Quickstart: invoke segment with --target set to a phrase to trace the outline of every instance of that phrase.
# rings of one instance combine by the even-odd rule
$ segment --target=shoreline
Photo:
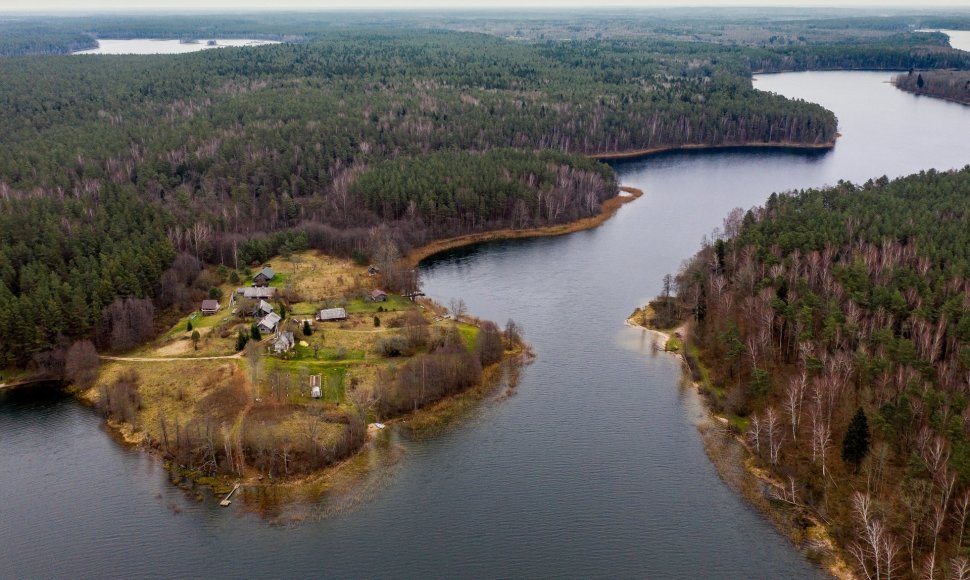
[[[798,151],[811,151],[832,150],[836,144],[836,139],[829,142],[816,144],[808,144],[792,142],[749,142],[729,143],[712,145],[706,144],[689,144],[665,146],[624,151],[598,153],[587,155],[591,158],[606,161],[629,159],[649,156],[663,153],[702,150],[747,149],[776,149]]]
[[[448,424],[472,406],[485,400],[486,394],[492,390],[503,369],[510,365],[527,365],[536,357],[527,343],[519,342],[514,349],[506,351],[500,360],[484,368],[480,382],[465,389],[445,396],[416,409],[384,420],[382,428],[376,423],[365,423],[365,439],[360,447],[342,459],[308,473],[266,479],[254,473],[203,475],[178,464],[155,446],[147,444],[147,431],[110,416],[103,419],[103,429],[115,442],[149,456],[158,461],[168,474],[170,483],[198,501],[203,501],[206,487],[214,498],[225,495],[236,485],[241,497],[246,490],[261,489],[291,495],[290,499],[278,503],[273,507],[302,505],[301,497],[314,497],[317,502],[321,494],[331,490],[336,479],[343,478],[353,480],[356,476],[349,472],[370,453],[374,452],[379,442],[385,440],[392,427],[399,429],[412,423],[435,424]],[[71,391],[75,399],[83,405],[95,406],[95,386],[85,389]],[[268,515],[264,509],[249,506],[242,508],[262,516]],[[156,359],[144,358],[137,362],[149,362]],[[132,360],[121,357],[115,359],[125,362]],[[197,359],[177,359],[191,361]]]
[[[598,214],[567,223],[540,227],[521,229],[508,228],[458,236],[434,241],[409,251],[403,261],[411,268],[417,267],[420,262],[436,254],[449,250],[485,242],[503,240],[558,236],[591,229],[597,227],[612,217],[625,204],[633,201],[644,195],[642,190],[628,186],[620,186],[618,189],[621,193],[603,202]]]
[[[729,419],[716,413],[704,393],[700,384],[693,379],[690,365],[684,350],[669,350],[659,349],[680,359],[683,371],[682,382],[696,389],[707,423],[697,425],[707,455],[722,481],[761,512],[803,555],[834,578],[854,578],[851,568],[842,557],[829,529],[821,518],[807,506],[784,503],[785,507],[779,507],[775,504],[769,490],[784,492],[786,486],[766,470],[756,465],[754,455],[742,436],[728,429]],[[635,319],[641,310],[639,306],[626,320],[625,325],[658,335],[666,341],[675,336],[685,339],[686,323],[668,332],[648,327]],[[737,453],[741,454],[737,462],[727,462],[720,456],[727,454],[724,448],[729,445],[734,446]],[[812,523],[809,527],[799,528],[796,522],[800,517]],[[820,545],[825,547],[823,552],[809,552]]]

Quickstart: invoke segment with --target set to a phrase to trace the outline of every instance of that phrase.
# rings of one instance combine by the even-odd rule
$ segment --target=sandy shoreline
[[[662,153],[683,151],[702,150],[743,149],[764,149],[801,150],[809,151],[816,150],[828,150],[835,147],[835,140],[830,142],[818,144],[806,144],[794,142],[754,143],[746,142],[711,145],[703,144],[689,144],[649,148],[625,151],[597,153],[588,156],[594,159],[605,160],[616,160],[643,157]]]
[[[642,196],[644,191],[633,187],[622,186],[618,188],[622,193],[603,202],[599,214],[568,223],[527,229],[513,229],[509,228],[477,233],[434,241],[410,251],[404,259],[408,267],[415,267],[423,260],[435,254],[448,250],[489,241],[540,237],[557,236],[595,228],[613,216],[621,206]]]
[[[712,432],[712,428],[699,426],[705,450],[722,480],[754,506],[801,550],[809,550],[813,542],[818,546],[824,546],[828,553],[820,558],[819,565],[834,578],[854,578],[851,569],[841,556],[828,528],[812,510],[805,505],[795,506],[813,525],[803,531],[792,524],[795,517],[788,510],[776,508],[765,489],[784,490],[784,484],[769,473],[755,464],[755,456],[742,437],[727,431],[728,419],[716,413],[701,391],[701,385],[691,379],[688,361],[683,351],[663,351],[679,358],[683,365],[686,383],[698,389],[701,404],[711,424],[720,424],[725,431],[723,436]],[[636,320],[641,308],[637,309],[624,323],[628,326],[650,332],[668,341],[673,335],[684,340],[687,330],[686,323],[667,332],[647,327]],[[727,443],[725,437],[734,442],[744,455],[737,464],[733,463],[727,464],[721,456]],[[728,470],[739,470],[748,480],[744,480],[738,473]]]

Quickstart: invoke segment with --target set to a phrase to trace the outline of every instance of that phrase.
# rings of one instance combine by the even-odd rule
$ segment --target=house
[[[311,398],[318,399],[322,397],[321,375],[310,375],[310,388]]]
[[[386,301],[387,297],[387,293],[382,290],[376,289],[369,294],[369,299],[374,302],[382,302]]]
[[[267,266],[253,276],[253,285],[256,287],[266,287],[275,276],[275,272],[269,267]]]
[[[269,314],[274,312],[274,307],[266,301],[261,299],[253,308],[253,316],[261,318]]]
[[[237,288],[236,293],[250,299],[265,299],[272,298],[275,294],[277,288],[263,287],[247,287],[245,288]]]
[[[281,332],[270,344],[271,351],[277,354],[281,354],[290,351],[295,345],[295,338],[293,332]]]
[[[332,308],[328,309],[323,309],[319,311],[316,317],[317,321],[330,321],[343,320],[347,319],[347,314],[345,308]]]
[[[275,332],[282,318],[277,313],[270,313],[261,319],[257,324],[257,326],[261,333],[269,334]]]
[[[202,301],[201,308],[201,312],[205,315],[209,315],[214,314],[218,312],[220,308],[220,304],[218,300],[208,299]]]
[[[369,265],[367,271],[368,276],[374,276],[380,273],[380,269],[373,265]]]

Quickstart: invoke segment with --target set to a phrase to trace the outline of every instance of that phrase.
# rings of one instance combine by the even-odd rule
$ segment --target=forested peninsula
[[[673,280],[675,294],[652,302],[651,321],[664,328],[686,320],[684,355],[714,412],[724,417],[775,482],[770,494],[775,505],[794,512],[793,522],[823,521],[855,570],[863,576],[933,577],[943,571],[966,570],[965,530],[970,509],[970,435],[967,379],[970,369],[970,245],[965,229],[970,209],[970,169],[923,173],[891,181],[883,177],[860,185],[843,182],[832,188],[773,195],[764,206],[728,216],[722,233],[709,241]]]
[[[936,70],[918,71],[912,70],[905,74],[895,76],[893,80],[894,85],[899,89],[919,95],[927,96],[970,105],[970,72],[964,71]]]

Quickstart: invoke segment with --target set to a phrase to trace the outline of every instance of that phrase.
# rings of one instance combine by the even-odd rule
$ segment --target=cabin
[[[312,398],[317,399],[322,397],[321,375],[310,375],[310,394]]]
[[[367,274],[372,277],[375,276],[380,273],[380,269],[373,265],[369,265],[367,270]]]
[[[218,300],[208,299],[202,301],[201,308],[201,312],[205,315],[209,315],[217,313],[220,309],[220,304]]]
[[[261,333],[267,334],[275,332],[282,318],[277,313],[270,313],[261,319],[257,324],[257,326]]]
[[[294,348],[295,344],[295,338],[293,332],[287,332],[281,332],[270,344],[270,349],[277,354],[288,352]]]
[[[269,303],[264,300],[259,300],[259,302],[254,306],[252,316],[261,318],[274,312],[274,307]]]
[[[369,299],[374,302],[385,302],[387,299],[387,294],[384,290],[376,289],[369,294]]]
[[[253,285],[256,287],[266,287],[272,280],[275,276],[275,272],[271,268],[267,266],[253,276]]]
[[[243,288],[237,288],[236,292],[237,294],[249,299],[255,299],[259,300],[272,298],[276,292],[276,288],[266,287],[245,287]]]
[[[319,311],[316,317],[317,320],[322,322],[327,321],[347,320],[347,311],[343,308],[331,308],[329,309],[323,309]]]

